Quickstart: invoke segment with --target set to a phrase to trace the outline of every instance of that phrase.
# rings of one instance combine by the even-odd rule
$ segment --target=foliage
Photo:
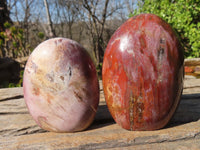
[[[5,31],[0,32],[0,57],[11,57],[16,58],[21,56],[25,56],[29,54],[30,50],[30,46],[26,44],[25,43],[24,33],[23,29],[15,27],[16,26],[9,24],[11,23],[6,22],[5,24],[4,22]]]
[[[38,32],[38,36],[40,39],[44,39],[45,35],[43,32]]]
[[[24,30],[13,25],[7,22],[3,24],[5,25],[4,26],[5,30],[1,32],[0,33],[0,57],[9,57],[16,58],[26,56],[30,53],[31,50],[29,45],[27,44],[25,44],[25,39],[26,41],[24,34]],[[19,81],[15,81],[11,83],[10,81],[4,81],[0,86],[1,87],[5,88],[8,87],[20,87],[22,86],[23,76],[23,70],[21,70],[20,73],[19,77]]]
[[[200,1],[198,0],[143,0],[143,2],[140,1],[138,4],[139,8],[135,10],[133,14],[130,15],[130,17],[141,13],[151,13],[155,14],[159,16],[170,24],[174,30],[178,33],[184,46],[185,52],[185,57],[189,58],[194,57],[200,57]]]

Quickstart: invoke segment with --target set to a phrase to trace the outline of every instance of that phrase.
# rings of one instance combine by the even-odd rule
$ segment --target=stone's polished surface
[[[23,84],[24,95],[25,101],[31,115],[38,125],[42,128],[46,130],[58,132],[69,132],[80,131],[86,129],[92,122],[96,113],[99,101],[99,85],[96,73],[95,67],[90,57],[84,48],[76,42],[68,39],[62,38],[55,38],[46,41],[40,44],[32,53],[29,58],[25,68]]]
[[[183,86],[183,77],[184,73],[183,61],[184,59],[183,52],[177,37],[170,26],[165,22],[155,15],[151,14],[142,14],[131,18],[125,22],[122,26],[118,28],[111,38],[107,46],[104,58],[102,74],[104,91],[107,105],[112,116],[117,123],[122,127],[129,130],[154,130],[162,128],[168,123],[178,106]]]

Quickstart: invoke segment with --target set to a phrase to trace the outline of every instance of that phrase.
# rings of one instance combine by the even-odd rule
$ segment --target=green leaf
[[[11,26],[12,25],[8,22],[5,22],[4,25],[5,28],[10,28]]]
[[[43,32],[39,32],[38,35],[39,38],[42,39],[43,39],[45,35],[44,34]]]

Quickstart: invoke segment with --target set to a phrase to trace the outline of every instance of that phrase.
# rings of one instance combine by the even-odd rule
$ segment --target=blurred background
[[[80,43],[89,53],[95,63],[99,78],[101,78],[101,70],[104,52],[107,44],[110,38],[117,28],[128,19],[128,18],[141,13],[152,13],[158,15],[166,21],[172,26],[179,36],[185,51],[185,58],[196,58],[200,57],[200,0],[123,0],[125,1],[117,0],[0,0],[0,88],[11,87],[17,87],[22,86],[23,72],[24,67],[29,55],[38,44],[47,39],[55,37],[63,37],[72,39]]]

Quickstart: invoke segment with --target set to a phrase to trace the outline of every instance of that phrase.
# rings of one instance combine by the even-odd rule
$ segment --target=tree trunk
[[[103,62],[104,53],[104,49],[101,42],[102,40],[102,38],[98,38],[96,42],[95,40],[93,44],[94,45],[94,49],[96,61],[96,65],[98,65]]]
[[[70,22],[68,25],[69,34],[69,38],[72,39],[72,24]]]
[[[47,22],[49,30],[48,33],[49,31],[48,37],[51,37],[49,38],[54,37],[55,37],[55,30],[54,32],[53,27],[50,14],[49,10],[49,6],[48,5],[47,0],[44,0],[44,4],[46,9],[47,18]]]
[[[4,29],[4,23],[6,22],[10,22],[11,24],[11,20],[9,16],[10,13],[7,7],[7,0],[0,0],[0,31],[4,31],[5,27]]]

